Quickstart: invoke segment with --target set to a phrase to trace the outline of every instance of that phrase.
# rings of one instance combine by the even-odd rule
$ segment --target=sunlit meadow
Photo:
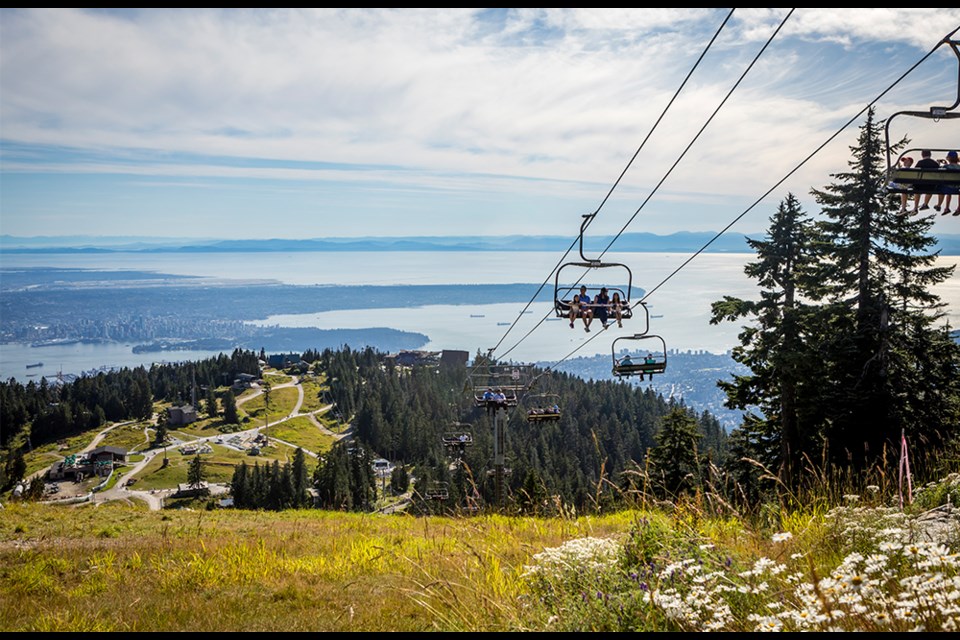
[[[960,492],[960,474],[923,487],[904,509],[877,495],[847,495],[842,504],[820,513],[782,510],[774,528],[730,514],[710,516],[696,499],[676,502],[671,508],[638,509],[596,516],[570,514],[541,518],[494,515],[435,517],[369,515],[311,510],[276,513],[196,509],[155,512],[118,503],[74,508],[14,503],[0,510],[0,631],[834,631],[955,631],[960,617],[960,576],[957,551],[960,537],[954,505]]]

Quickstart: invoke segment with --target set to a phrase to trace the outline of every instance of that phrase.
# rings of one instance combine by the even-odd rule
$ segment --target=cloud
[[[391,188],[406,212],[410,193],[453,200],[423,204],[423,211],[458,210],[462,201],[483,194],[494,218],[514,222],[546,193],[550,196],[538,209],[554,210],[568,197],[571,232],[579,226],[579,213],[597,204],[646,136],[729,12],[724,9],[105,9],[3,9],[0,16],[0,115],[4,183],[9,186],[22,174],[126,176],[116,188],[211,182],[211,190],[249,179],[291,211],[309,209],[292,194],[319,192],[337,202],[369,202],[374,191],[376,211],[358,212],[355,222],[364,234],[386,214]],[[931,49],[960,19],[960,10],[920,9],[798,9],[664,185],[664,202],[751,200],[759,185],[772,184]],[[703,126],[786,15],[787,9],[738,9],[624,180],[624,212],[635,209]],[[955,91],[957,62],[938,54],[887,97],[888,112]],[[809,186],[827,181],[829,171],[844,170],[845,144],[814,158],[797,176]],[[5,205],[4,222],[30,228],[30,193]],[[460,220],[455,213],[443,226],[469,228],[479,211],[473,206]],[[96,153],[96,162],[64,162],[61,151]],[[306,218],[296,233],[323,231]],[[694,218],[704,205],[695,205],[690,228],[712,222]],[[29,163],[9,150],[33,150]],[[237,217],[256,215],[250,207],[235,210]],[[543,216],[523,224],[542,229]]]

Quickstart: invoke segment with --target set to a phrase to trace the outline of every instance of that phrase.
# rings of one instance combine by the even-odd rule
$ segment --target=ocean
[[[724,353],[736,345],[741,323],[709,324],[711,304],[727,295],[756,299],[757,287],[742,271],[752,254],[701,253],[692,259],[688,253],[607,253],[602,259],[625,267],[585,270],[572,264],[582,260],[575,254],[564,257],[552,252],[407,252],[141,253],[86,254],[0,254],[0,269],[45,267],[140,271],[228,280],[272,280],[293,285],[334,284],[338,285],[473,284],[542,283],[542,298],[552,298],[556,279],[550,274],[562,264],[563,283],[582,276],[587,286],[620,286],[632,280],[634,303],[643,289],[651,316],[650,331],[663,337],[669,350]],[[457,349],[474,353],[494,348],[494,356],[521,362],[557,362],[572,357],[611,353],[614,338],[642,330],[641,313],[622,327],[586,333],[579,322],[572,330],[566,321],[552,317],[550,303],[469,305],[445,304],[443,300],[420,300],[408,307],[380,309],[360,314],[348,311],[272,316],[256,323],[296,327],[311,326],[323,329],[383,327],[427,334],[426,350]],[[132,344],[77,344],[36,347],[19,344],[0,344],[0,379],[15,378],[22,381],[64,373],[80,374],[104,367],[125,367],[200,359],[220,353],[212,351],[132,353]],[[950,325],[960,327],[960,276],[956,275],[935,290],[947,304]],[[938,257],[938,266],[957,264],[958,256]],[[26,368],[41,361],[44,367]]]

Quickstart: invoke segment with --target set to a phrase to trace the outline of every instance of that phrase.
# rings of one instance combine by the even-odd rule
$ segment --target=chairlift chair
[[[426,489],[426,497],[431,500],[443,501],[449,499],[448,487],[448,483],[444,482],[434,482]]]
[[[632,273],[627,265],[621,263],[603,262],[598,259],[590,259],[585,256],[583,250],[583,237],[587,225],[596,214],[584,214],[579,239],[579,248],[581,261],[569,262],[562,265],[557,269],[555,278],[554,309],[557,318],[564,318],[569,317],[573,296],[578,294],[581,286],[585,287],[588,294],[594,299],[601,289],[606,287],[611,298],[614,293],[619,293],[622,305],[621,314],[621,320],[632,318],[632,308],[630,299],[632,288]],[[586,284],[579,282],[572,284],[561,284],[561,274],[565,269],[568,274],[577,268],[586,269],[611,269],[619,274],[618,277],[626,279],[626,285],[622,286]],[[617,278],[607,278],[606,282],[615,281]]]
[[[897,112],[888,117],[885,124],[885,135],[887,167],[886,178],[886,191],[890,194],[942,194],[947,189],[960,188],[960,171],[939,168],[935,169],[905,168],[900,166],[901,161],[905,156],[920,157],[921,150],[930,150],[933,157],[939,154],[942,158],[947,152],[960,150],[960,135],[951,139],[952,148],[942,148],[942,141],[949,136],[940,135],[937,140],[938,149],[931,146],[909,149],[899,154],[894,161],[890,141],[890,126],[895,117],[902,116],[937,121],[960,119],[960,112],[955,111],[960,104],[960,64],[958,64],[958,74],[957,97],[951,106],[932,106],[926,111],[903,111]],[[946,38],[938,46],[945,44],[950,47],[960,63],[960,42]]]
[[[612,375],[619,378],[634,376],[639,376],[642,381],[645,375],[651,381],[654,374],[661,374],[665,372],[667,367],[667,351],[665,341],[661,336],[652,334],[636,334],[631,336],[622,336],[615,339],[611,346],[613,365]],[[655,346],[646,350],[639,348],[617,357],[617,343],[624,340],[629,341],[652,341]]]
[[[470,382],[472,386],[475,404],[479,407],[495,408],[499,406],[510,407],[517,406],[519,397],[526,391],[532,377],[533,365],[523,364],[494,364],[487,361],[475,365],[470,374]],[[484,396],[488,390],[495,392],[501,390],[506,398],[502,401],[496,401]]]
[[[559,405],[559,395],[550,393],[542,393],[529,396],[527,403],[529,407],[527,411],[527,421],[531,423],[558,421],[561,419],[562,415]]]
[[[463,455],[467,446],[471,446],[474,442],[472,425],[456,422],[442,435],[442,442],[448,450],[450,454],[458,457]]]

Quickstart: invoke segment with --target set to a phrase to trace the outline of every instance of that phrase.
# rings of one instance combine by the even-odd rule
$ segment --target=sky
[[[940,41],[960,27],[960,8],[832,9],[665,9],[132,9],[0,8],[0,234],[24,237],[73,235],[242,239],[537,234],[577,237],[584,214],[596,212],[589,233],[715,231],[728,227],[747,234],[765,230],[778,202],[792,192],[814,216],[818,209],[809,191],[831,183],[831,174],[846,170],[863,110],[873,102],[880,120],[900,111],[953,105],[960,97],[958,56]],[[960,120],[936,122],[900,116],[891,121],[891,140],[907,136],[917,147],[960,147]],[[937,217],[935,233],[960,233],[960,217]]]

